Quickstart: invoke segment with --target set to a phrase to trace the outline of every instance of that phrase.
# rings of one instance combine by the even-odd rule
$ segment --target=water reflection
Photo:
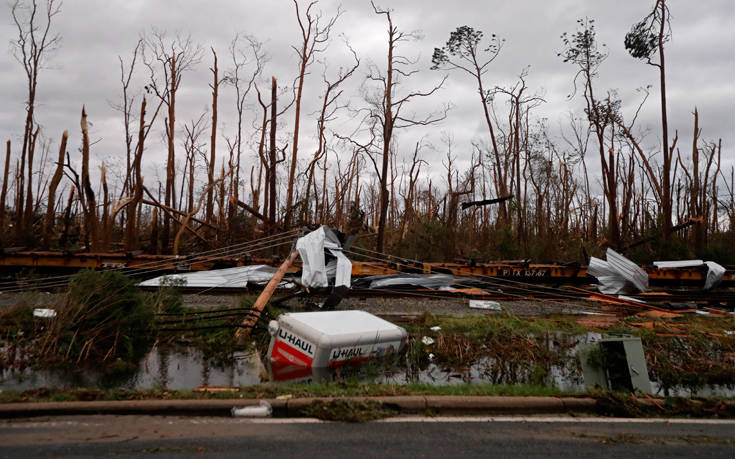
[[[483,357],[462,365],[451,365],[436,361],[431,354],[410,358],[411,353],[388,357],[379,361],[369,361],[357,366],[345,366],[333,369],[317,369],[270,364],[255,351],[236,353],[223,360],[209,358],[196,348],[176,349],[162,346],[155,348],[140,361],[135,371],[122,374],[106,374],[95,368],[81,368],[74,371],[44,370],[26,368],[21,370],[1,369],[0,374],[0,390],[24,390],[44,387],[67,388],[100,387],[107,388],[146,389],[161,387],[175,390],[194,389],[203,386],[248,386],[266,382],[283,383],[304,383],[357,381],[395,384],[420,383],[435,385],[488,384],[541,384],[568,392],[582,392],[586,389],[576,356],[581,347],[601,340],[601,334],[591,333],[585,335],[573,336],[565,335],[551,336],[544,343],[549,349],[558,350],[565,355],[559,364],[544,362],[541,366],[542,371],[527,362],[505,361],[490,357]],[[734,388],[722,386],[708,386],[697,390],[696,395],[709,396],[735,396]],[[671,395],[692,396],[692,391],[680,388]],[[660,387],[653,381],[654,392]]]
[[[195,349],[175,350],[164,347],[157,347],[141,360],[135,372],[107,374],[96,368],[80,368],[73,371],[63,370],[49,370],[26,368],[21,370],[3,369],[0,378],[0,389],[11,390],[23,390],[44,387],[70,388],[89,387],[144,389],[163,387],[170,389],[192,389],[202,386],[242,386],[261,383],[262,365],[257,352],[237,353],[225,362],[217,362],[204,356],[202,352]]]

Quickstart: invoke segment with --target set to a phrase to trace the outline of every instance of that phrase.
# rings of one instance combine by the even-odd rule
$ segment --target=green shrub
[[[147,351],[153,335],[153,309],[145,300],[145,296],[132,279],[113,271],[98,272],[86,270],[75,275],[70,282],[66,296],[66,304],[59,312],[54,322],[44,353],[67,361],[100,360],[105,361],[119,358],[134,363]]]

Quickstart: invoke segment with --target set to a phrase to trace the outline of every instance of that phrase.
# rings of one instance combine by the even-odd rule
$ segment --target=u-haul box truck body
[[[407,335],[405,329],[364,311],[352,310],[348,311],[329,311],[282,314],[277,321],[271,321],[269,328],[271,339],[268,354],[272,363],[316,368],[337,366],[345,363],[377,358],[399,352],[406,345]]]

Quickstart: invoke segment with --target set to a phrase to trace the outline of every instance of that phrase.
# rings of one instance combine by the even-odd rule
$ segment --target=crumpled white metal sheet
[[[591,257],[587,271],[588,274],[598,279],[598,289],[601,293],[608,294],[627,294],[639,291],[646,291],[648,288],[648,274],[634,263],[608,247],[606,255],[607,261]]]
[[[143,287],[159,287],[169,285],[175,285],[183,287],[204,288],[246,288],[249,283],[259,284],[266,283],[271,279],[277,268],[266,265],[252,265],[239,267],[214,270],[172,274],[158,277],[141,282],[139,285]],[[281,286],[287,288],[293,287],[293,283],[283,282]]]
[[[309,233],[297,240],[296,247],[302,259],[302,283],[309,287],[329,287],[329,278],[335,277],[335,286],[350,287],[352,265],[348,258],[342,253],[342,248],[335,234],[328,228],[323,226]],[[336,263],[326,263],[325,249],[336,258]],[[333,276],[331,272],[334,265],[335,270]]]
[[[652,264],[659,268],[682,268],[703,266],[707,266],[708,272],[705,281],[704,289],[708,290],[718,285],[722,280],[726,270],[724,267],[713,261],[705,261],[696,259],[698,260],[686,260],[664,261],[656,261]]]

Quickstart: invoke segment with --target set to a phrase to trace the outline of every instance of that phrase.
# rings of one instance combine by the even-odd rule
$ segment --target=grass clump
[[[494,384],[547,385],[551,383],[552,368],[556,367],[573,376],[578,373],[578,362],[569,356],[578,341],[576,335],[584,333],[585,328],[568,318],[553,318],[547,319],[521,318],[512,314],[462,317],[426,315],[414,325],[407,327],[411,333],[405,358],[409,365],[424,368],[431,364],[463,370],[476,365],[485,380]],[[424,335],[431,337],[431,341],[423,340]]]
[[[417,324],[407,326],[408,330],[415,333],[429,333],[430,328],[436,326],[441,327],[441,333],[459,335],[472,339],[480,339],[500,335],[542,335],[548,333],[582,334],[587,330],[572,319],[564,317],[544,319],[540,318],[519,317],[511,314],[503,315],[465,316],[461,317],[451,316],[437,316],[426,313]]]
[[[315,401],[300,411],[304,415],[317,418],[323,420],[342,422],[357,423],[367,422],[385,418],[397,415],[398,411],[390,408],[381,403],[373,401],[360,401],[340,399],[325,401]]]

